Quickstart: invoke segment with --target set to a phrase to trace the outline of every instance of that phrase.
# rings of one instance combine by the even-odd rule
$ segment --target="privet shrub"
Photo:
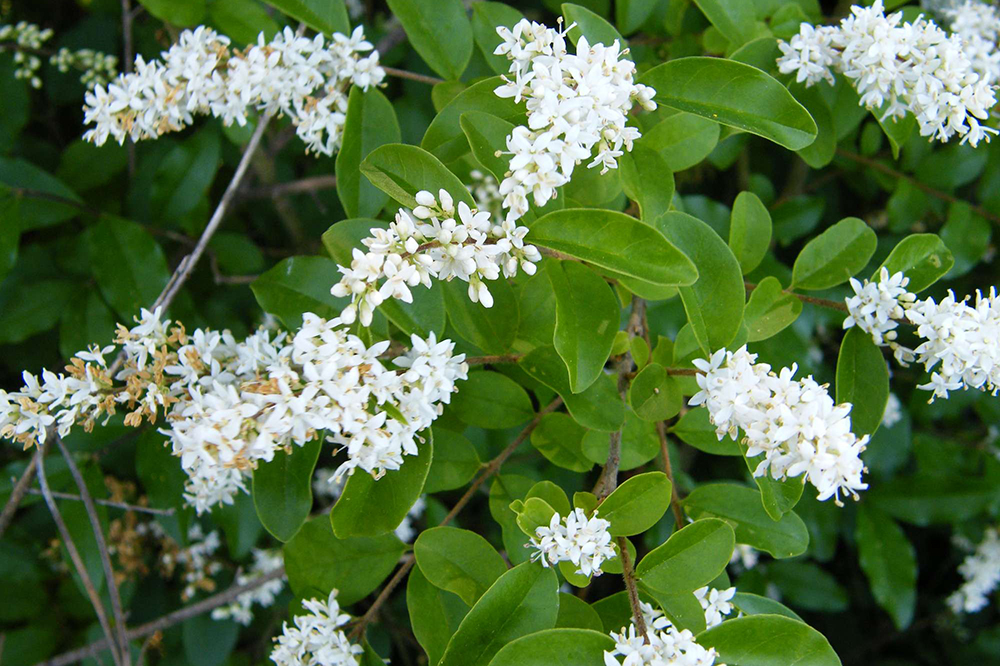
[[[813,0],[605,0],[522,2],[279,0],[94,0],[0,5],[0,320],[2,475],[0,482],[0,658],[4,666],[44,663],[375,666],[748,666],[985,663],[1000,661],[1000,627],[991,598],[1000,579],[1000,448],[1000,317],[991,236],[1000,214],[995,92],[1000,74],[1000,12],[986,1],[823,3]]]

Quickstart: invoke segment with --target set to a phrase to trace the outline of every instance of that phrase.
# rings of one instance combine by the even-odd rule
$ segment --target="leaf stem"
[[[809,296],[786,289],[782,292],[791,295],[799,299],[800,301],[829,309],[836,310],[842,312],[847,313],[848,309],[845,303],[838,301],[816,297]],[[747,292],[752,292],[759,285],[749,282],[745,282],[744,285]]]

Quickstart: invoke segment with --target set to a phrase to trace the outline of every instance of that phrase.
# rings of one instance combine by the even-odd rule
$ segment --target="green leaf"
[[[696,165],[711,153],[718,143],[720,132],[719,124],[695,114],[677,112],[654,125],[648,132],[644,132],[642,139],[643,145],[657,150],[672,172],[682,171]]]
[[[76,191],[87,191],[109,183],[127,167],[128,153],[126,148],[114,142],[108,142],[101,146],[97,146],[90,142],[79,139],[69,144],[61,154],[56,176]]]
[[[641,419],[630,410],[625,410],[625,422],[621,429],[622,433],[620,469],[626,471],[642,466],[656,457],[660,451],[659,441],[654,424]],[[583,439],[583,453],[596,464],[604,465],[608,459],[610,445],[608,433],[592,429]],[[611,378],[606,378],[610,385]]]
[[[520,637],[554,627],[558,612],[558,581],[554,570],[526,562],[504,573],[471,609],[452,638],[440,662],[440,666],[488,666],[500,649]]]
[[[333,588],[339,589],[338,602],[345,607],[362,599],[378,587],[394,569],[405,548],[404,544],[391,533],[375,537],[359,537],[339,539],[334,536],[330,520],[325,514],[309,520],[283,548],[284,559],[290,587],[297,596],[303,598],[325,598]]]
[[[680,388],[674,378],[667,374],[666,369],[658,363],[650,363],[637,374],[631,383],[628,390],[628,402],[637,416],[647,421],[660,421],[670,419],[678,414],[682,406],[683,398]]]
[[[91,265],[102,295],[124,321],[129,321],[144,307],[150,307],[167,283],[170,275],[162,249],[143,227],[133,222],[119,218],[105,217],[91,228],[88,237]]]
[[[728,620],[697,636],[697,642],[705,647],[714,648],[719,654],[718,661],[741,666],[840,666],[841,662],[825,637],[804,623],[779,615],[769,615],[763,614]]]
[[[883,119],[883,114],[880,110],[876,110],[872,114],[878,122],[886,136],[889,140],[894,160],[899,158],[900,150],[907,141],[916,127],[916,119],[911,113],[901,118],[895,117]]]
[[[468,153],[470,145],[461,127],[461,116],[470,112],[483,112],[515,125],[526,125],[525,110],[523,105],[515,103],[513,98],[501,98],[494,93],[495,89],[503,84],[501,77],[492,77],[473,84],[452,99],[430,123],[421,141],[421,148],[433,154],[443,162],[450,163]],[[505,142],[496,148],[506,150]],[[509,156],[504,159],[509,163]],[[487,136],[494,138],[492,133]]]
[[[579,424],[590,429],[606,432],[617,430],[623,426],[625,414],[624,404],[618,395],[616,387],[610,378],[601,378],[581,393],[575,394],[570,389],[568,374],[565,365],[558,356],[552,346],[539,346],[528,353],[518,362],[518,366],[535,379],[558,393],[563,399],[570,413]]]
[[[281,11],[294,19],[301,21],[311,28],[328,36],[335,32],[350,36],[351,32],[351,26],[344,0],[264,0],[270,5]]]
[[[687,629],[696,635],[705,630],[706,626],[705,612],[696,596],[690,591],[673,594],[665,594],[646,586],[642,586],[642,591],[648,593],[656,602],[674,625],[681,630]]]
[[[550,523],[553,516],[560,513],[542,497],[526,497],[524,501],[514,501],[510,508],[517,513],[517,524],[524,534],[530,537],[535,537],[538,527],[547,527]]]
[[[644,584],[657,591],[668,594],[692,591],[708,584],[724,571],[730,560],[735,545],[734,530],[724,521],[711,518],[697,520],[674,533],[665,543],[649,552],[637,565],[635,574]]]
[[[530,556],[525,546],[528,542],[528,538],[521,530],[517,523],[517,514],[509,507],[515,500],[523,500],[534,484],[532,479],[514,474],[503,474],[496,477],[491,485],[489,495],[489,508],[491,517],[501,526],[503,544],[507,552],[508,558],[513,564],[517,564],[528,561]]]
[[[486,284],[494,300],[493,307],[487,308],[480,303],[473,303],[468,296],[468,284],[459,280],[453,280],[443,284],[444,297],[448,319],[455,330],[462,338],[474,344],[488,354],[501,354],[507,352],[514,342],[520,322],[518,301],[509,283],[502,277]]]
[[[180,27],[193,27],[199,24],[204,18],[206,6],[206,0],[140,0],[140,2],[152,16]]]
[[[208,191],[220,164],[221,150],[221,136],[214,125],[207,125],[171,149],[159,164],[150,193],[152,209],[159,219],[171,221],[184,216],[193,211]]]
[[[742,455],[738,443],[727,436],[720,440],[716,434],[716,428],[710,422],[708,409],[690,409],[669,430],[687,444],[697,449],[713,455],[738,456]]]
[[[774,521],[778,521],[793,509],[800,499],[804,489],[804,479],[800,477],[789,477],[783,480],[776,480],[768,474],[753,477],[761,495],[762,504],[766,512]],[[759,461],[753,461],[745,456],[749,446],[740,441],[739,445],[743,454],[748,471],[753,475]]]
[[[669,508],[671,497],[671,483],[663,472],[650,472],[630,477],[606,498],[598,507],[597,516],[610,521],[609,533],[614,537],[635,535],[646,531],[658,522]]]
[[[917,564],[914,548],[896,522],[870,504],[866,503],[858,506],[855,538],[858,545],[859,562],[868,579],[872,593],[879,605],[890,614],[897,629],[902,630],[909,626],[913,619],[916,603]]]
[[[865,267],[876,249],[877,235],[861,218],[847,217],[835,224],[807,243],[795,261],[791,287],[806,290],[823,290],[842,284]]]
[[[552,628],[527,635],[513,641],[504,646],[490,662],[491,666],[579,666],[583,664],[602,664],[604,652],[614,650],[614,641],[602,631],[574,628]],[[560,599],[565,600],[569,595],[560,595]],[[560,605],[560,616],[563,609]]]
[[[343,133],[343,142],[336,159],[337,194],[348,217],[375,217],[387,203],[388,196],[374,187],[368,180],[361,178],[360,166],[363,160],[375,149],[383,145],[400,142],[401,137],[399,125],[392,104],[376,87],[364,92],[356,86],[351,88]]]
[[[559,612],[557,618],[556,627],[564,629],[584,629],[603,633],[603,625],[599,615],[587,602],[572,594],[564,592],[559,592]]]
[[[250,555],[251,551],[264,532],[264,529],[257,515],[251,495],[241,493],[236,495],[232,504],[217,507],[213,513],[216,521],[222,528],[225,536],[227,549],[231,557],[237,561]]]
[[[462,114],[460,118],[460,125],[468,141],[475,159],[492,174],[498,183],[503,181],[505,174],[509,168],[509,156],[497,153],[506,151],[506,137],[512,133],[514,125],[494,115],[479,111],[469,111]],[[476,3],[473,7],[478,7],[481,3]]]
[[[283,260],[259,277],[250,285],[258,303],[263,310],[276,316],[290,330],[301,328],[303,312],[311,312],[325,318],[334,318],[347,303],[347,299],[334,298],[329,289],[339,281],[341,276],[334,261],[319,256],[297,256]]]
[[[360,167],[361,171],[369,181],[403,206],[413,209],[417,204],[414,196],[418,191],[427,190],[436,195],[441,188],[447,191],[456,202],[463,201],[473,207],[475,204],[469,192],[458,178],[433,155],[420,147],[401,144],[386,144],[375,149],[365,158]]]
[[[739,262],[743,275],[749,273],[761,263],[770,245],[772,226],[770,214],[757,195],[751,192],[741,192],[734,201],[730,220],[729,246]]]
[[[439,588],[429,582],[418,567],[414,567],[407,578],[406,603],[411,625],[414,635],[427,655],[429,666],[435,666],[443,655],[449,641],[470,608],[457,596]]]
[[[638,205],[640,212],[640,219],[647,221],[653,220],[669,210],[674,194],[674,179],[670,168],[662,156],[656,151],[637,143],[632,150],[622,155],[620,161],[620,172],[622,184],[626,195]]]
[[[709,354],[733,342],[742,322],[745,297],[745,289],[739,263],[733,253],[719,235],[702,221],[684,213],[670,212],[657,219],[655,224],[667,238],[693,261],[698,270],[699,278],[693,285],[679,287],[684,308],[696,338],[705,353]]]
[[[580,425],[568,414],[556,412],[545,415],[531,434],[530,442],[548,460],[558,466],[579,473],[589,471],[593,466],[593,462],[586,458],[582,450],[582,441],[587,431],[584,427]]]
[[[477,2],[472,4],[472,16],[471,20],[475,42],[492,70],[497,74],[506,74],[509,70],[510,61],[503,55],[494,55],[495,49],[502,41],[496,31],[497,27],[502,26],[512,29],[523,17],[522,13],[506,4],[499,2]]]
[[[659,4],[658,0],[619,0],[615,4],[615,23],[622,34],[627,35],[637,31],[656,9]]]
[[[873,434],[879,427],[889,397],[889,380],[888,367],[880,349],[868,334],[857,327],[849,329],[843,339],[837,361],[836,374],[836,403],[850,402],[853,406],[851,413],[852,430],[856,435]]]
[[[732,603],[746,615],[757,615],[762,614],[781,615],[802,622],[802,618],[779,602],[770,598],[751,593],[737,592],[732,599]]]
[[[609,285],[593,271],[577,262],[551,260],[546,263],[546,272],[552,284],[556,298],[556,321],[553,345],[568,368],[571,389],[575,394],[584,391],[600,376],[609,357],[620,317],[618,302]]]
[[[414,554],[421,571],[433,585],[458,595],[469,606],[474,605],[506,570],[504,560],[484,538],[471,531],[450,527],[436,527],[423,531],[414,544]]]
[[[581,34],[585,36],[588,42],[592,45],[599,43],[609,46],[616,40],[621,44],[622,48],[626,47],[626,42],[613,26],[600,16],[589,9],[577,4],[563,3],[561,9],[567,25],[577,24],[575,28],[569,31],[569,36],[572,42],[576,44]]]
[[[940,237],[953,254],[955,262],[947,277],[953,279],[969,272],[985,257],[992,235],[992,227],[986,219],[973,212],[971,205],[965,202],[956,202],[949,205],[947,221],[940,231]]]
[[[460,79],[472,54],[473,44],[472,28],[461,0],[387,0],[391,11],[401,23],[411,44],[420,56],[433,70],[446,79]]]
[[[697,269],[682,252],[653,228],[625,214],[606,210],[584,209],[567,209],[549,213],[533,223],[529,237],[532,244],[555,250],[619,274],[665,286],[688,285],[695,283],[698,277]]]
[[[793,512],[786,513],[779,521],[774,521],[764,510],[759,491],[744,486],[732,484],[707,484],[697,488],[682,501],[688,515],[697,520],[704,516],[712,516],[724,519],[734,525],[736,541],[767,552],[777,558],[791,557],[802,554],[809,545],[809,533],[803,521]]]
[[[812,143],[818,134],[817,126],[804,107],[798,103],[782,84],[764,72],[752,66],[726,59],[696,56],[672,60],[648,70],[639,81],[657,90],[656,100],[667,106],[698,115],[723,124],[767,138],[790,150],[798,150]]]
[[[807,110],[816,123],[818,130],[817,139],[811,144],[797,151],[800,157],[813,169],[823,168],[832,162],[836,152],[837,142],[836,128],[832,112],[823,91],[817,86],[807,87],[796,85],[792,89],[796,98]]]
[[[64,357],[69,358],[95,341],[109,341],[114,338],[115,324],[115,316],[96,290],[88,289],[75,298],[71,298],[62,312],[60,323],[59,348]]]
[[[455,393],[451,402],[452,409],[457,416],[468,424],[491,429],[502,429],[517,426],[531,419],[534,414],[530,398],[522,387],[506,376],[492,371],[472,372],[467,381],[461,385],[461,390]]]
[[[4,188],[0,187],[0,283],[16,264],[19,246],[21,230],[20,207],[21,199],[11,194]],[[78,346],[77,350],[83,348]]]
[[[429,494],[461,487],[471,479],[480,468],[482,464],[475,448],[465,436],[440,427],[433,428],[434,454],[424,487],[424,492]]]
[[[83,203],[79,196],[60,180],[31,163],[21,159],[0,157],[0,183],[12,187],[19,202],[20,229],[24,232],[61,223],[78,215],[80,211],[76,205],[40,198],[29,197],[16,191],[20,189],[38,191],[81,204]]]
[[[430,429],[417,436],[426,440],[417,447],[417,455],[404,457],[404,462],[398,470],[387,471],[383,477],[377,481],[369,474],[357,471],[348,478],[341,495],[331,512],[330,517],[334,532],[338,538],[357,536],[376,536],[394,531],[400,524],[421,495],[433,455],[433,442]]]
[[[321,440],[316,439],[300,447],[296,447],[290,452],[278,451],[271,461],[260,463],[253,473],[253,501],[262,525],[279,541],[286,542],[293,538],[308,517],[313,503],[312,478],[321,447]]]
[[[975,516],[1000,500],[1000,491],[995,482],[985,478],[967,476],[963,478],[947,475],[918,474],[914,476],[901,477],[879,484],[866,493],[866,499],[890,515],[905,522],[919,526],[959,523]]]
[[[557,512],[563,516],[568,515],[571,511],[571,505],[565,491],[558,485],[551,481],[543,480],[534,484],[525,496],[525,503],[532,498],[539,498],[544,500]]]
[[[212,24],[218,28],[220,32],[230,37],[235,42],[245,44],[255,43],[260,33],[264,33],[264,38],[270,41],[279,30],[278,24],[256,0],[226,0],[221,2],[217,0],[209,4],[208,11]]]
[[[221,666],[230,656],[236,646],[239,636],[240,625],[232,620],[216,620],[206,614],[200,614],[185,620],[182,626],[182,641],[184,649],[185,663],[195,666]]]
[[[776,562],[769,565],[768,572],[770,581],[777,586],[788,603],[805,610],[835,613],[845,611],[848,607],[848,597],[846,591],[831,574],[815,563],[797,560]]]
[[[785,292],[776,277],[769,276],[760,281],[753,290],[745,307],[744,320],[749,333],[748,342],[754,342],[771,338],[792,324],[801,314],[803,307],[802,301],[791,294]]]
[[[873,275],[873,280],[878,281],[881,267],[887,268],[890,276],[901,270],[910,280],[907,289],[915,294],[922,291],[936,282],[950,270],[954,263],[952,254],[937,234],[913,234],[903,239],[895,246],[881,266]]]
[[[756,32],[754,8],[752,2],[725,0],[695,0],[695,4],[708,19],[730,43],[730,47],[736,47],[745,43],[754,37]]]

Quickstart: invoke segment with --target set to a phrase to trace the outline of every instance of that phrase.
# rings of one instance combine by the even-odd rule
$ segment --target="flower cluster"
[[[901,271],[887,278],[888,272],[882,268],[880,283],[850,281],[856,295],[846,299],[850,315],[844,324],[845,329],[855,325],[871,334],[876,344],[893,346],[896,360],[905,365],[914,359],[931,373],[930,382],[917,387],[932,392],[931,402],[938,397],[947,398],[950,391],[971,388],[991,391],[994,395],[1000,388],[1000,346],[997,342],[1000,331],[1000,300],[994,287],[985,295],[977,290],[974,303],[969,302],[969,295],[959,301],[950,290],[947,297],[938,302],[931,298],[917,301],[915,296],[903,289],[908,281]],[[906,321],[915,326],[917,336],[924,341],[913,350],[896,343],[893,331],[899,321]],[[883,291],[880,285],[887,282],[897,286]]]
[[[576,573],[586,576],[598,576],[602,574],[601,566],[604,561],[617,557],[611,542],[611,536],[608,531],[610,522],[595,515],[588,519],[585,512],[578,507],[564,518],[554,512],[548,526],[536,527],[535,534],[525,546],[537,550],[532,555],[532,560],[540,560],[543,566],[555,565],[562,561],[570,562],[577,567]]]
[[[860,103],[870,110],[882,109],[885,117],[904,117],[908,111],[916,118],[921,135],[947,141],[956,134],[974,146],[998,131],[983,124],[996,102],[993,79],[980,71],[981,66],[966,54],[967,44],[961,33],[949,34],[933,22],[920,17],[911,23],[902,21],[902,12],[885,16],[882,0],[876,0],[870,7],[852,6],[850,15],[842,20],[839,26],[814,26],[804,23],[790,42],[779,41],[782,56],[778,60],[779,71],[786,74],[795,73],[798,81],[810,85],[824,79],[832,83],[834,69],[851,80],[861,97]]]
[[[967,0],[960,4],[942,9],[941,13],[950,21],[949,30],[963,40],[963,52],[971,62],[974,70],[989,84],[996,84],[1000,79],[1000,51],[997,46],[1000,41],[1000,13],[994,5],[974,0]]]
[[[429,426],[450,399],[456,380],[467,378],[464,355],[453,355],[454,343],[412,336],[413,349],[394,359],[398,372],[385,367],[378,358],[389,348],[388,340],[368,347],[360,338],[347,332],[340,319],[326,320],[311,313],[303,314],[303,326],[291,337],[261,329],[238,343],[229,331],[196,330],[189,335],[180,324],[173,327],[156,312],[143,311],[132,330],[119,326],[118,339],[126,361],[113,378],[104,358],[115,346],[78,353],[64,375],[44,370],[41,380],[25,371],[25,386],[16,394],[0,390],[0,435],[30,446],[43,440],[53,426],[64,437],[77,422],[90,429],[99,416],[114,414],[117,406],[128,406],[125,424],[135,426],[165,415],[168,426],[162,429],[188,477],[184,497],[200,513],[219,503],[231,503],[235,494],[245,490],[245,477],[260,461],[270,461],[278,450],[303,445],[323,431],[346,451],[347,459],[337,470],[337,477],[359,468],[377,478],[403,464],[403,456],[417,453],[418,432]]]
[[[54,35],[51,29],[42,29],[37,25],[23,21],[13,25],[0,25],[0,42],[10,42],[16,68],[14,74],[17,79],[28,80],[32,88],[41,88],[42,82],[37,73],[41,65],[42,46]],[[117,57],[88,49],[73,50],[63,47],[50,57],[50,64],[57,67],[60,72],[66,73],[72,68],[82,71],[81,82],[86,86],[95,83],[99,85],[105,83],[115,75],[117,64]]]
[[[719,438],[729,435],[736,439],[740,429],[744,431],[748,458],[764,454],[753,475],[762,476],[769,472],[774,479],[802,476],[817,488],[820,501],[833,497],[839,506],[841,492],[857,497],[857,491],[868,487],[860,478],[865,469],[860,457],[868,440],[868,435],[858,438],[851,432],[850,403],[836,404],[824,385],[820,385],[811,376],[798,380],[792,378],[798,367],[784,368],[776,375],[767,363],[756,363],[756,355],[748,353],[745,346],[733,353],[720,348],[709,360],[697,359],[694,363],[700,372],[696,379],[701,390],[692,397],[689,404],[706,406]]]
[[[299,36],[287,27],[267,43],[261,33],[256,43],[241,51],[230,48],[230,39],[202,25],[196,29],[182,31],[177,43],[161,54],[161,60],[136,58],[134,73],[122,74],[106,87],[98,86],[85,97],[85,124],[95,125],[83,137],[101,146],[110,136],[122,144],[128,136],[135,141],[179,130],[192,123],[194,115],[208,114],[222,119],[223,123],[245,125],[250,109],[289,115],[307,151],[331,155],[339,149],[345,121],[348,89],[352,83],[364,89],[382,82],[386,72],[378,65],[379,55],[365,39],[360,26],[348,37],[336,32],[328,43],[321,34],[311,38]]]
[[[531,276],[536,270],[534,263],[542,258],[536,247],[523,242],[529,229],[508,219],[499,224],[492,222],[489,211],[479,211],[460,201],[456,207],[452,196],[442,188],[437,197],[426,191],[418,192],[415,197],[418,204],[411,213],[401,208],[388,228],[371,228],[372,236],[361,241],[369,250],[354,249],[350,267],[338,266],[343,277],[330,291],[337,297],[351,297],[351,302],[340,314],[345,323],[352,323],[357,316],[363,326],[370,326],[375,308],[388,298],[412,302],[411,288],[421,284],[429,288],[432,278],[448,281],[457,278],[468,283],[469,299],[492,307],[493,298],[485,282],[516,275],[519,267]]]
[[[639,602],[647,630],[648,643],[639,633],[633,623],[619,632],[609,633],[616,644],[614,650],[604,652],[605,666],[713,666],[718,655],[714,648],[706,648],[695,642],[693,634],[688,630],[679,630],[659,610],[644,602]]]
[[[195,522],[189,527],[187,535],[188,545],[182,549],[165,532],[156,521],[146,522],[144,531],[159,539],[165,550],[159,558],[159,565],[166,577],[171,577],[178,568],[182,568],[182,576],[184,587],[181,595],[182,601],[188,601],[200,591],[211,592],[215,590],[215,582],[212,577],[223,569],[223,565],[215,556],[221,544],[218,532],[214,530],[205,535],[200,525]]]
[[[474,168],[469,174],[471,182],[465,186],[474,199],[475,207],[480,211],[487,211],[493,216],[502,216],[502,205],[503,197],[500,193],[499,185],[493,176]]]
[[[555,190],[570,181],[574,167],[597,152],[588,167],[602,166],[602,173],[617,166],[617,160],[641,135],[636,128],[626,126],[627,115],[636,101],[648,111],[656,108],[653,89],[633,82],[635,64],[626,58],[617,40],[612,45],[590,44],[582,35],[577,42],[575,56],[567,52],[566,35],[573,26],[557,30],[523,19],[511,29],[501,26],[496,29],[502,40],[494,54],[506,56],[511,62],[509,70],[511,77],[494,92],[500,97],[526,101],[528,125],[516,127],[506,141],[511,155],[510,170],[499,187],[509,220],[517,220],[527,212],[529,193],[538,207],[555,197]]]
[[[271,660],[278,666],[359,666],[359,656],[364,651],[361,646],[350,642],[342,627],[350,621],[350,616],[342,612],[336,599],[338,591],[334,588],[325,602],[315,598],[303,601],[302,605],[310,613],[303,615],[296,615],[291,626],[286,621],[283,625],[282,634],[275,639],[276,645],[270,656]]]
[[[988,528],[985,533],[983,540],[957,569],[966,582],[948,598],[947,602],[954,612],[978,612],[989,603],[988,595],[992,593],[1000,583],[1000,536],[996,528]]]
[[[704,610],[707,629],[722,623],[726,616],[732,613],[733,609],[732,600],[736,592],[736,588],[732,587],[722,590],[706,586],[694,591],[695,596]]]
[[[252,606],[256,604],[262,607],[270,607],[285,585],[283,578],[276,578],[240,595],[230,604],[216,608],[211,612],[211,617],[216,620],[231,619],[245,626],[249,625],[253,619]],[[283,558],[280,550],[253,549],[254,560],[249,572],[237,574],[234,584],[238,586],[249,584],[267,574],[277,570],[283,566]]]

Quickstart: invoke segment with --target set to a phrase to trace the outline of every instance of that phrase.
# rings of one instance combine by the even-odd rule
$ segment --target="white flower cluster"
[[[214,557],[221,545],[218,532],[214,530],[206,535],[199,524],[194,522],[188,530],[188,547],[167,550],[161,555],[160,564],[169,576],[179,566],[183,567],[182,579],[185,585],[181,595],[182,601],[188,601],[199,591],[210,592],[215,589],[215,584],[211,577],[223,569],[222,563]],[[169,539],[156,522],[150,522],[150,532],[161,539]]]
[[[13,53],[13,61],[16,66],[14,78],[28,80],[32,88],[41,88],[42,82],[37,74],[42,62],[41,56],[46,54],[42,46],[53,36],[52,29],[42,29],[37,25],[22,21],[12,25],[0,25],[0,51],[5,50],[3,42],[8,42]],[[86,87],[93,83],[103,84],[115,76],[118,59],[114,56],[89,49],[73,50],[63,47],[50,57],[50,63],[64,74],[72,68],[82,71],[81,81]]]
[[[756,363],[757,354],[749,354],[745,346],[733,353],[720,348],[709,360],[698,359],[693,362],[701,373],[696,378],[701,390],[690,399],[690,406],[705,404],[720,440],[728,434],[736,440],[739,430],[743,430],[748,448],[746,457],[765,456],[754,471],[754,477],[769,473],[777,480],[802,475],[818,489],[820,501],[833,497],[839,506],[841,492],[858,498],[856,491],[868,488],[861,478],[865,468],[860,456],[870,438],[866,435],[859,439],[851,432],[850,403],[836,404],[824,385],[820,385],[811,376],[798,380],[792,378],[798,367],[784,368],[776,375],[766,363]]]
[[[249,625],[253,619],[252,606],[256,604],[262,607],[268,607],[273,604],[278,594],[284,589],[284,577],[271,580],[251,590],[240,595],[230,604],[216,608],[211,612],[211,617],[216,620],[231,619],[245,626]],[[283,558],[280,550],[253,549],[254,560],[249,572],[237,574],[234,584],[238,586],[246,585],[283,566]]]
[[[638,632],[634,623],[618,632],[611,632],[610,635],[616,644],[614,650],[604,652],[605,666],[713,666],[719,654],[712,648],[706,648],[695,642],[693,634],[688,630],[678,630],[659,610],[644,602],[639,602],[647,630],[648,643]]]
[[[602,574],[601,566],[604,561],[617,557],[611,542],[612,538],[608,531],[610,522],[595,515],[588,519],[584,511],[577,508],[564,518],[554,512],[548,526],[540,526],[536,528],[535,533],[526,547],[535,548],[536,552],[532,554],[532,561],[540,560],[543,566],[555,565],[564,561],[570,562],[577,567],[576,573],[586,576],[598,576]]]
[[[17,439],[27,446],[42,441],[53,424],[64,436],[76,422],[90,428],[101,413],[113,414],[117,405],[128,405],[127,425],[139,425],[145,417],[152,422],[162,413],[169,424],[163,430],[188,477],[184,497],[200,513],[219,503],[232,503],[235,494],[245,490],[245,476],[261,461],[270,461],[279,449],[304,444],[325,430],[331,441],[341,445],[348,455],[335,474],[352,474],[357,467],[377,478],[403,464],[403,456],[417,453],[418,432],[429,426],[450,399],[456,381],[467,377],[464,355],[453,355],[454,343],[412,336],[413,349],[394,359],[398,372],[383,366],[378,357],[388,349],[388,340],[367,347],[361,339],[346,332],[340,319],[326,320],[311,313],[303,314],[303,325],[292,337],[260,330],[238,343],[228,331],[197,330],[188,335],[180,325],[172,327],[156,312],[144,310],[131,331],[120,326],[118,338],[126,358],[123,368],[111,379],[104,357],[114,346],[79,353],[68,368],[69,376],[43,371],[42,382],[25,371],[25,387],[15,394],[0,390],[0,436]]]
[[[963,612],[970,613],[979,611],[989,603],[989,596],[1000,583],[1000,537],[996,528],[988,528],[985,533],[983,541],[976,547],[974,552],[965,558],[958,571],[966,581],[958,590],[948,597],[947,602],[950,608],[956,613]]]
[[[860,103],[868,109],[883,109],[883,117],[904,117],[908,111],[915,116],[921,135],[947,141],[956,134],[974,146],[998,131],[983,125],[996,101],[993,80],[977,71],[976,65],[966,53],[966,42],[960,34],[948,34],[933,22],[920,17],[912,23],[902,22],[902,12],[885,16],[882,0],[876,0],[870,7],[852,6],[850,15],[842,20],[839,26],[815,26],[803,23],[798,34],[788,42],[778,41],[783,55],[778,60],[779,71],[786,74],[795,73],[798,81],[810,85],[824,79],[832,83],[834,69],[851,80],[861,97]]]
[[[511,62],[509,72],[513,77],[495,91],[499,97],[526,101],[529,125],[516,127],[507,139],[507,147],[512,155],[509,172],[500,185],[508,220],[520,219],[528,210],[528,194],[532,195],[535,205],[542,206],[556,195],[555,190],[569,181],[575,166],[591,157],[596,146],[597,153],[588,167],[602,166],[602,173],[617,166],[617,160],[641,135],[636,128],[626,126],[627,116],[635,101],[648,110],[656,109],[654,89],[633,82],[635,64],[626,58],[617,40],[612,45],[590,44],[582,35],[577,42],[575,55],[567,54],[566,35],[573,26],[557,30],[522,18],[511,30],[503,26],[496,29],[503,41],[493,53],[506,56]]]
[[[726,616],[732,613],[734,608],[731,602],[736,592],[736,588],[732,587],[722,590],[706,586],[694,591],[695,596],[704,610],[707,629],[722,623]]]
[[[209,114],[222,119],[223,123],[245,125],[250,109],[289,115],[308,151],[331,155],[340,148],[347,105],[347,91],[352,83],[364,89],[382,82],[386,72],[378,65],[379,53],[366,41],[360,26],[348,37],[336,32],[328,43],[321,34],[311,38],[297,36],[288,26],[267,43],[261,33],[256,43],[241,51],[230,49],[230,39],[202,26],[182,32],[177,43],[161,54],[162,60],[136,58],[134,73],[123,74],[106,87],[98,86],[85,96],[85,123],[94,125],[83,137],[100,146],[110,137],[122,144],[128,136],[133,140],[154,139],[167,132],[177,131],[192,123],[194,115]]]
[[[105,85],[116,76],[118,60],[116,56],[89,49],[72,50],[64,47],[58,50],[50,59],[50,64],[56,67],[61,73],[66,73],[73,69],[81,71],[80,82],[88,88],[92,85]]]
[[[994,5],[974,0],[967,0],[963,3],[942,9],[941,13],[950,20],[949,28],[952,33],[960,37],[963,42],[963,51],[971,62],[974,69],[987,83],[996,84],[1000,79],[1000,51],[997,46],[1000,41],[1000,13]]]
[[[905,365],[914,359],[931,373],[930,382],[917,387],[932,392],[931,402],[937,397],[948,398],[949,391],[971,388],[990,391],[995,395],[1000,389],[1000,300],[994,287],[985,295],[977,290],[974,303],[969,303],[969,295],[959,301],[952,292],[938,303],[932,298],[917,301],[915,296],[903,289],[908,281],[900,271],[888,278],[884,268],[879,283],[850,281],[856,295],[847,299],[850,316],[844,323],[845,328],[856,325],[872,335],[876,344],[893,346],[896,360]],[[907,321],[916,327],[916,334],[924,341],[912,351],[895,342],[894,329],[899,321]],[[883,291],[880,285],[887,282],[898,286]]]
[[[350,615],[342,613],[336,598],[338,591],[334,588],[325,602],[314,598],[302,602],[303,607],[310,613],[303,615],[295,615],[291,627],[287,621],[283,625],[282,634],[275,639],[276,645],[269,657],[277,666],[359,666],[359,656],[364,651],[361,646],[350,642],[342,627],[350,621]]]
[[[372,236],[361,241],[369,250],[354,249],[350,267],[337,266],[343,277],[330,291],[336,297],[351,297],[351,303],[341,313],[342,320],[349,325],[357,317],[364,326],[370,325],[375,308],[389,297],[412,303],[411,288],[421,284],[429,288],[432,278],[447,281],[457,278],[468,283],[469,299],[490,308],[494,301],[485,281],[516,275],[519,267],[531,276],[541,256],[537,248],[523,241],[529,229],[508,219],[498,224],[493,222],[489,212],[470,208],[465,202],[458,202],[457,209],[451,195],[442,188],[437,197],[427,191],[419,191],[415,197],[418,204],[411,214],[401,208],[387,229],[371,228]]]

